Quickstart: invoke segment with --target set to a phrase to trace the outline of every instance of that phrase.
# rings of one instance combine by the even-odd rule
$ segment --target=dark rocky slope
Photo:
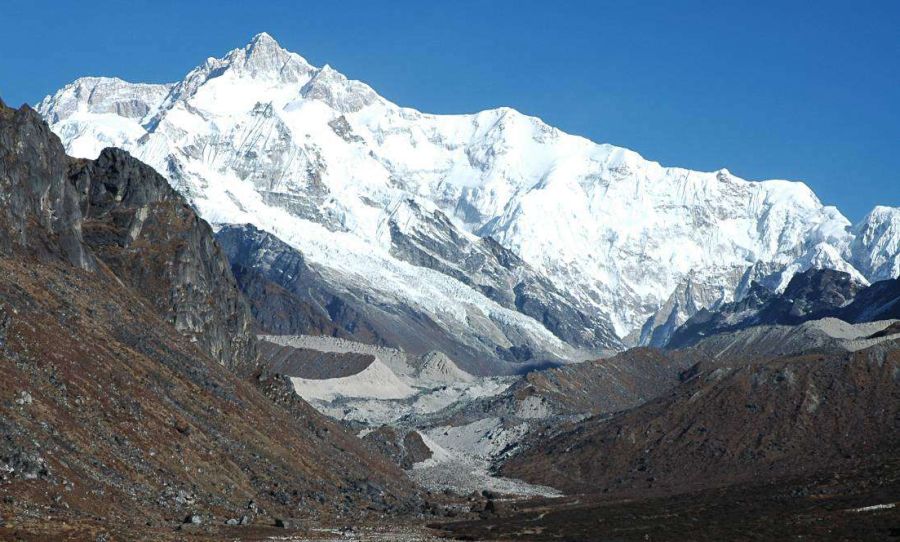
[[[249,225],[224,225],[216,234],[217,240],[223,248],[239,286],[249,301],[254,318],[261,332],[280,335],[297,334],[328,335],[378,344],[384,342],[372,323],[362,314],[348,307],[346,302],[306,260],[302,254],[277,238]]]
[[[94,161],[68,159],[59,141],[35,112],[26,106],[16,111],[0,105],[0,190],[4,193],[1,248],[9,255],[13,248],[46,260],[57,253],[79,268],[96,271],[102,262],[124,284],[131,287],[178,329],[216,359],[228,366],[250,368],[255,364],[255,341],[251,332],[251,316],[210,229],[160,175],[119,149],[107,149]]]
[[[539,435],[553,434],[561,423],[581,420],[592,415],[607,415],[636,406],[669,391],[680,383],[681,373],[706,355],[641,347],[632,349],[612,357],[530,372],[499,394],[475,399],[421,417],[423,426],[464,425],[484,418],[486,413],[503,419],[509,427],[528,422],[531,433]],[[520,447],[518,442],[510,450]],[[526,441],[526,447],[535,443]]]
[[[639,405],[664,393],[680,383],[681,373],[706,356],[690,352],[676,352],[642,347],[632,349],[612,357],[563,366],[551,369],[529,373],[523,381],[513,386],[510,391],[519,395],[535,395],[541,397],[558,412],[567,414],[588,413],[598,414],[616,412]]]
[[[676,329],[666,344],[667,348],[682,348],[693,344],[704,338],[720,333],[735,331],[758,325],[793,325],[830,316],[840,316],[842,307],[849,303],[865,288],[844,272],[827,269],[810,269],[794,276],[782,293],[778,294],[757,283],[752,284],[746,296],[738,301],[724,304],[716,310],[702,309]]]
[[[303,517],[321,524],[419,508],[418,497],[396,466],[298,399],[281,379],[246,380],[231,369],[251,369],[254,343],[245,339],[248,319],[224,259],[207,226],[149,170],[123,153],[108,150],[96,161],[72,161],[63,154],[61,145],[35,113],[25,106],[17,111],[0,106],[0,323],[0,518],[0,539],[11,535],[56,539],[65,531],[70,538],[154,539],[184,538],[171,532],[188,516],[196,516],[201,525],[189,527],[229,536],[227,518],[270,526],[276,518]]]
[[[596,417],[569,428],[505,464],[503,473],[576,492],[641,495],[675,493],[739,483],[786,477],[835,468],[855,460],[872,460],[891,453],[900,442],[897,422],[900,417],[900,345],[893,340],[857,353],[821,353],[746,362],[737,359],[700,363],[683,374],[684,382],[656,399],[610,418]]]
[[[266,373],[309,379],[341,378],[353,375],[362,371],[375,361],[375,356],[370,354],[325,352],[282,345],[267,341],[260,341],[260,351],[264,369]]]
[[[788,479],[734,485],[676,495],[629,499],[605,498],[599,495],[577,495],[560,499],[534,501],[507,506],[497,505],[495,515],[482,519],[432,525],[445,531],[447,537],[455,540],[580,541],[585,540],[636,541],[699,541],[720,542],[724,540],[814,540],[818,541],[895,540],[899,536],[900,512],[894,505],[900,488],[900,459],[896,454],[857,461],[838,471],[821,471]]]
[[[861,322],[894,319],[900,319],[900,277],[877,282],[859,292],[851,303],[837,311],[835,316],[849,322]]]
[[[855,354],[819,329],[827,322],[811,322],[795,326],[760,326],[711,337],[683,350],[633,349],[611,358],[533,373],[505,395],[536,397],[557,413],[594,412],[594,417],[563,416],[535,428],[501,468],[502,474],[565,489],[567,498],[498,505],[491,516],[438,526],[451,538],[479,540],[722,540],[806,538],[820,540],[881,539],[896,535],[900,512],[890,507],[900,490],[900,464],[896,452],[900,437],[900,342],[888,338],[899,329],[896,324],[874,334],[885,341]],[[510,417],[517,409],[496,398],[491,411]]]
[[[895,539],[900,513],[895,506],[900,484],[900,461],[895,451],[900,440],[900,345],[895,339],[852,354],[831,349],[806,355],[749,360],[703,361],[681,374],[684,381],[653,400],[624,411],[548,428],[532,437],[525,448],[503,466],[500,473],[562,488],[570,494],[565,498],[498,505],[491,517],[433,525],[455,539],[542,540],[777,540],[798,538],[820,540]],[[700,356],[717,352],[712,338],[703,342]]]
[[[95,161],[74,160],[69,169],[69,181],[86,194],[82,201],[82,235],[93,254],[101,259],[125,285],[140,293],[181,332],[189,337],[215,358],[229,366],[246,372],[254,367],[256,355],[250,312],[231,273],[228,262],[215,240],[211,229],[155,171],[118,149],[105,149]]]
[[[290,410],[278,406],[251,382],[238,378],[229,370],[205,355],[153,311],[134,292],[117,284],[112,276],[74,270],[64,264],[40,264],[3,258],[0,262],[0,319],[2,323],[0,378],[1,432],[0,463],[7,466],[0,484],[0,515],[11,525],[54,518],[53,522],[97,520],[111,529],[173,528],[189,514],[200,514],[204,523],[216,526],[245,514],[256,523],[269,524],[277,517],[300,517],[326,523],[341,515],[353,517],[370,508],[376,513],[409,510],[411,490],[395,467],[370,452],[361,442],[299,400],[282,380],[266,381],[271,396],[293,403]],[[255,501],[265,513],[250,513],[248,502]]]

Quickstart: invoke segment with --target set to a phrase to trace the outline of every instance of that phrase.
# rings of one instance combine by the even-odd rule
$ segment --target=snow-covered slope
[[[315,68],[298,55],[283,50],[269,35],[259,34],[245,47],[206,61],[174,85],[132,85],[117,80],[81,79],[38,105],[72,154],[94,157],[104,145],[120,145],[161,171],[213,223],[252,223],[293,245],[340,283],[356,285],[454,322],[515,320],[514,328],[561,356],[572,355],[571,342],[597,349],[618,344],[604,333],[611,324],[619,336],[637,339],[644,324],[676,326],[702,306],[713,306],[730,300],[753,280],[765,279],[785,286],[793,272],[812,266],[830,266],[863,276],[896,273],[898,228],[874,228],[871,240],[853,242],[867,227],[855,228],[833,207],[824,206],[805,184],[785,181],[747,182],[724,170],[703,172],[664,167],[628,150],[569,135],[507,107],[468,115],[430,115],[390,103],[362,82],[350,80],[330,67]],[[470,282],[454,278],[451,271],[465,268],[415,260],[399,247],[396,233],[412,232],[439,241],[458,239],[461,253],[481,256],[485,251],[471,249],[472,234],[494,239],[563,292],[559,298],[594,319],[581,325],[577,342],[527,312],[499,304]],[[484,343],[507,348],[518,340],[490,325]],[[82,89],[114,87],[106,100]],[[122,103],[141,103],[140,107],[117,107]]]
[[[900,276],[900,209],[882,206],[877,206],[858,224],[854,226],[853,230],[855,237],[851,246],[853,260],[859,268],[872,282],[894,278]]]
[[[96,158],[102,148],[110,146],[121,146],[126,141],[135,141],[145,133],[140,124],[140,120],[155,113],[157,107],[173,87],[167,84],[132,84],[117,78],[86,77],[77,80],[41,102],[39,109],[64,143],[69,153],[77,157]]]

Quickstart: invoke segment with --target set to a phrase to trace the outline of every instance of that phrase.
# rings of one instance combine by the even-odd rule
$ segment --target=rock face
[[[261,331],[278,335],[296,335],[305,333],[337,336],[344,338],[353,337],[377,344],[384,342],[371,323],[347,304],[300,252],[277,238],[248,224],[241,226],[224,226],[216,234],[217,240],[223,248],[240,287],[251,304],[253,315]]]
[[[811,269],[795,275],[783,292],[777,293],[755,283],[744,298],[737,302],[725,304],[715,311],[702,309],[675,330],[667,344],[671,349],[690,345],[705,337],[758,325],[795,325],[809,320],[838,315],[842,307],[851,302],[865,287],[846,273],[829,269]]]
[[[753,284],[744,298],[740,301],[722,305],[717,311],[701,310],[674,331],[666,346],[670,348],[682,348],[693,344],[707,337],[760,325],[784,325],[791,326],[827,317],[837,318],[850,323],[859,323],[900,318],[900,278],[876,282],[868,286],[863,286],[846,273],[827,269],[818,270],[813,269],[795,275],[788,287],[781,293],[776,293],[757,283]]]
[[[17,528],[42,533],[38,538],[54,538],[53,529],[66,530],[68,520],[86,530],[99,525],[115,539],[161,539],[171,536],[171,528],[190,516],[240,517],[255,502],[249,521],[269,521],[266,515],[300,516],[325,523],[336,515],[361,518],[370,510],[382,513],[410,510],[419,501],[399,470],[295,396],[288,383],[272,378],[259,383],[234,373],[250,367],[251,341],[231,341],[247,328],[247,314],[225,260],[207,225],[150,169],[120,151],[105,151],[97,161],[69,160],[60,143],[33,110],[0,108],[0,331],[0,402],[4,403],[0,445],[0,516],[16,518]],[[75,538],[96,538],[81,531]]]
[[[69,167],[69,180],[85,197],[82,203],[82,232],[85,243],[124,283],[140,293],[178,329],[216,359],[229,366],[246,372],[254,368],[256,356],[250,311],[231,273],[229,264],[215,240],[211,229],[155,171],[119,149],[105,149],[95,161],[76,161]]]
[[[106,149],[96,161],[69,160],[58,140],[34,111],[26,106],[18,111],[2,108],[2,150],[5,227],[3,246],[8,253],[14,248],[46,256],[61,254],[72,264],[92,271],[102,262],[116,274],[117,278],[145,295],[146,300],[216,360],[233,367],[251,367],[255,362],[255,343],[250,328],[250,314],[208,225],[204,223],[162,177],[121,150]]]
[[[754,279],[779,292],[795,272],[816,266],[846,271],[862,282],[896,272],[898,232],[878,216],[854,228],[835,208],[824,206],[804,184],[784,181],[747,182],[723,170],[707,173],[660,166],[627,149],[590,143],[505,107],[469,115],[429,115],[388,102],[365,84],[348,79],[328,66],[317,68],[261,33],[246,46],[203,62],[161,97],[143,85],[133,85],[133,100],[124,86],[106,101],[83,89],[122,85],[108,80],[80,80],[44,100],[38,107],[71,151],[92,158],[112,140],[156,168],[213,224],[251,224],[282,239],[322,269],[331,289],[356,287],[366,295],[419,314],[451,335],[470,319],[481,324],[479,357],[499,346],[504,361],[521,342],[552,345],[556,355],[573,355],[564,346],[593,350],[620,347],[610,330],[632,342],[664,343],[670,332],[701,308],[714,308],[739,298]],[[142,119],[133,118],[135,107],[114,115],[122,102],[148,102],[152,95],[160,98]]]
[[[84,196],[67,179],[68,160],[62,146],[36,112],[27,106],[17,110],[9,109],[0,102],[0,187],[2,210],[0,249],[8,256],[15,250],[26,252],[45,259],[61,256],[71,264],[84,269],[93,269],[96,265],[93,258],[84,247],[81,234],[81,202]]]

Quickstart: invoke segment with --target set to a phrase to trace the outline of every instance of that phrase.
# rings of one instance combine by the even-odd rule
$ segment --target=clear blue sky
[[[556,2],[508,1],[261,1],[256,3],[223,1],[63,2],[6,0],[0,8],[4,22],[0,40],[0,96],[10,104],[32,103],[80,75],[111,75],[134,81],[175,81],[204,59],[245,44],[256,32],[265,31],[318,66],[327,62],[350,77],[366,81],[391,101],[433,113],[469,112],[507,104],[567,131],[629,148],[664,164],[708,170],[724,167],[748,179],[783,178],[807,181],[825,203],[836,205],[854,221],[876,204],[900,205],[900,2],[762,1]]]

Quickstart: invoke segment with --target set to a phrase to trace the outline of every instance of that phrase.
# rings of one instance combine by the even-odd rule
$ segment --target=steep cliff
[[[6,254],[18,250],[44,258],[60,257],[80,268],[94,271],[103,263],[124,283],[136,290],[169,321],[215,359],[231,367],[251,368],[255,362],[255,340],[251,332],[251,315],[208,224],[201,220],[164,178],[122,150],[106,149],[96,161],[67,158],[60,142],[36,112],[25,106],[18,110],[0,109],[0,181],[2,190],[3,234],[0,245]]]
[[[247,339],[250,316],[210,229],[158,175],[121,151],[108,150],[97,161],[68,160],[60,143],[36,114],[26,107],[16,111],[0,106],[0,360],[0,518],[27,539],[170,539],[188,516],[188,527],[228,538],[226,520],[264,528],[294,517],[321,524],[376,515],[417,511],[421,501],[399,470],[359,440],[314,411],[280,378],[250,379],[235,373],[253,370],[253,342]]]
[[[227,260],[216,242],[211,228],[160,175],[121,149],[105,149],[95,161],[76,160],[69,166],[69,181],[82,195],[82,235],[87,246],[128,286],[139,292],[178,329],[220,362],[245,372],[253,369],[256,355],[250,311],[237,286]]]

